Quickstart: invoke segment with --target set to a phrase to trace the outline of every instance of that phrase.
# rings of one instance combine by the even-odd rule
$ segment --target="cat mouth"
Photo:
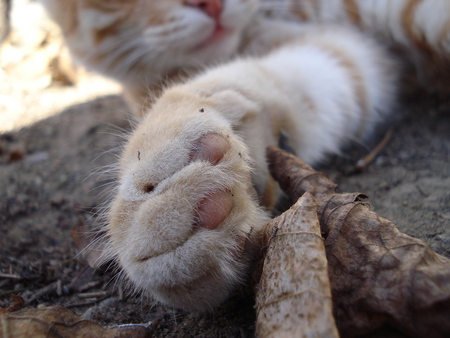
[[[205,39],[207,40],[205,40],[195,47],[193,48],[196,49],[201,49],[208,46],[213,44],[221,40],[226,36],[228,35],[228,30],[224,28],[223,27],[220,23],[217,23],[214,30],[210,36]]]
[[[227,31],[226,30],[222,25],[218,24],[217,24],[213,33],[210,37],[209,40],[215,40],[219,39],[226,34]]]

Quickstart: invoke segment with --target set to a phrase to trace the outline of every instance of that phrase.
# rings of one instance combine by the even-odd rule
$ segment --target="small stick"
[[[39,289],[34,293],[32,295],[25,299],[26,303],[28,304],[45,295],[56,293],[58,286],[58,281],[57,281],[43,287]]]
[[[100,291],[98,292],[80,293],[77,296],[80,298],[87,298],[102,297],[109,294],[109,292],[107,291]]]
[[[2,273],[0,273],[0,278],[11,279],[22,279],[22,277],[18,275],[14,274]]]
[[[72,308],[88,306],[96,304],[110,297],[111,295],[109,292],[102,297],[98,298],[94,298],[86,299],[85,301],[81,302],[77,302],[69,304],[68,303],[65,307],[68,309]]]
[[[356,162],[355,169],[356,171],[360,172],[364,171],[367,167],[376,157],[386,146],[391,138],[393,134],[393,127],[386,132],[386,133],[383,138],[377,146],[367,155],[361,159]]]

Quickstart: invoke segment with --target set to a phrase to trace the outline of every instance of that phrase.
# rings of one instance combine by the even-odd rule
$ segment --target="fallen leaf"
[[[9,153],[8,158],[10,162],[14,162],[19,161],[23,159],[25,155],[25,152],[22,150],[14,150]]]
[[[319,205],[319,219],[328,261],[328,268],[333,300],[333,310],[337,325],[342,336],[356,336],[372,332],[383,325],[388,324],[412,336],[446,337],[450,335],[450,260],[436,253],[424,242],[400,232],[392,222],[379,216],[369,208],[364,194],[334,194],[336,186],[323,174],[315,171],[294,156],[274,147],[270,147],[267,152],[272,174],[294,202],[307,191],[312,193]]]
[[[12,338],[27,337],[39,338],[48,337],[63,337],[67,338],[78,337],[93,337],[112,338],[126,337],[143,338],[152,337],[154,331],[157,325],[153,323],[121,325],[110,327],[105,327],[92,321],[84,319],[78,316],[67,309],[57,306],[42,309],[26,308],[16,312],[10,313],[0,313],[0,331],[4,337]]]
[[[25,306],[25,302],[23,298],[20,296],[16,295],[12,295],[11,299],[11,303],[9,307],[5,309],[1,308],[0,309],[0,313],[9,313],[17,311],[21,309]]]
[[[328,266],[326,258],[324,245],[317,216],[317,204],[311,194],[305,193],[291,209],[274,219],[265,226],[263,233],[263,243],[268,243],[260,281],[256,291],[256,302],[257,314],[256,329],[258,337],[339,337],[332,311],[331,290],[327,270]]]

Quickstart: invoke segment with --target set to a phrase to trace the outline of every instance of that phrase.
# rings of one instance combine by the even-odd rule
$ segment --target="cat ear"
[[[260,109],[259,105],[255,102],[251,100],[241,93],[234,90],[229,89],[221,91],[215,93],[210,97],[214,102],[219,112],[223,116],[231,123],[233,127],[237,127],[243,124],[243,121],[247,121],[256,117],[258,112]]]

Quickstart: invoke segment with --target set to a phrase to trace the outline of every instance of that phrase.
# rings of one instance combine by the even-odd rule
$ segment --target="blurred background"
[[[63,44],[61,35],[57,26],[50,20],[41,4],[35,0],[14,0],[11,4],[10,0],[1,0],[0,7],[0,38],[3,34],[3,41],[0,47],[0,133],[8,131],[16,130],[59,112],[69,106],[90,100],[96,97],[120,92],[120,87],[114,82],[88,72],[74,62]],[[9,17],[10,27],[8,36],[6,16],[10,5]]]

